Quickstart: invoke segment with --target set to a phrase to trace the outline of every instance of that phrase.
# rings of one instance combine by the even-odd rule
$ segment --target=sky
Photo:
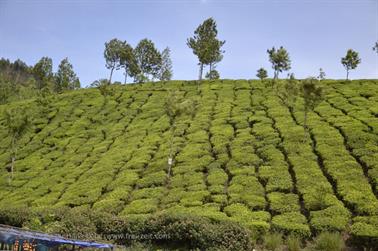
[[[209,17],[213,17],[217,23],[219,39],[225,40],[223,60],[216,66],[222,78],[235,79],[256,79],[256,70],[261,67],[267,68],[269,76],[274,75],[266,52],[268,48],[283,46],[288,50],[292,62],[290,71],[298,78],[317,76],[321,67],[329,78],[339,79],[345,78],[346,73],[340,61],[349,48],[358,51],[362,61],[358,68],[350,73],[351,79],[370,78],[378,78],[378,55],[371,49],[378,38],[378,0],[224,0],[113,0],[30,0],[26,1],[10,0],[0,0],[0,56],[12,60],[21,59],[29,65],[33,65],[43,56],[52,57],[55,71],[63,58],[67,56],[84,87],[101,78],[108,78],[110,71],[105,68],[105,61],[103,57],[104,43],[113,38],[125,40],[135,47],[140,40],[146,38],[151,39],[159,50],[170,47],[173,64],[173,79],[188,80],[198,78],[198,60],[186,44],[187,38],[192,37],[196,27]],[[113,81],[123,81],[122,70],[114,74]],[[280,77],[286,77],[288,73],[282,73]]]

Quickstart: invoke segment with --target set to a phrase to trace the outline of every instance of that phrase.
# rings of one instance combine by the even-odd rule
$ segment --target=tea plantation
[[[127,218],[141,218],[161,212],[200,216],[210,219],[233,221],[250,230],[252,234],[260,235],[270,231],[278,231],[287,234],[296,234],[306,239],[325,231],[341,231],[357,242],[378,242],[378,81],[372,80],[339,81],[333,80],[321,81],[326,97],[308,116],[309,135],[305,136],[303,124],[303,100],[299,99],[292,110],[285,106],[274,88],[260,81],[230,80],[201,82],[176,81],[115,86],[112,95],[103,97],[97,89],[82,89],[55,96],[44,107],[34,99],[0,106],[0,112],[13,107],[23,107],[32,120],[32,128],[20,139],[13,180],[8,169],[10,162],[9,141],[2,114],[0,120],[0,208],[28,207],[34,210],[66,207],[108,212]],[[174,159],[172,168],[168,176],[168,160],[171,138],[170,121],[163,107],[169,90],[178,90],[185,99],[198,100],[194,114],[181,114],[175,118]]]

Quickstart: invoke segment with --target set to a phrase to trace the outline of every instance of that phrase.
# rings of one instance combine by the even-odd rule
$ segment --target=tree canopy
[[[151,78],[152,80],[159,77],[160,72],[162,63],[162,58],[160,52],[156,49],[154,44],[151,40],[147,39],[142,39],[136,47],[134,51],[137,63],[140,69],[140,74],[137,78],[137,81],[142,82],[147,79],[149,80]]]
[[[375,51],[378,55],[378,41],[376,42],[375,43],[375,44],[372,49],[374,50],[372,51]]]
[[[112,75],[113,75],[113,71],[116,70],[120,69],[121,65],[121,51],[123,46],[123,42],[115,38],[105,43],[104,57],[106,62],[106,68],[110,69],[109,84],[111,83]]]
[[[64,90],[71,90],[80,88],[80,82],[78,78],[73,70],[73,67],[71,63],[69,63],[68,58],[64,58],[61,62],[58,67],[58,70],[55,77],[55,91],[60,92]]]
[[[347,53],[345,57],[341,58],[341,62],[345,68],[347,72],[346,78],[348,81],[349,77],[349,71],[355,69],[361,61],[361,60],[359,57],[359,53],[351,49],[348,49]]]
[[[283,71],[287,71],[291,69],[291,63],[289,55],[286,49],[281,46],[278,50],[274,47],[271,48],[273,49],[268,49],[267,52],[269,56],[269,60],[272,64],[272,68],[274,69],[274,79],[278,79],[279,73]]]
[[[162,60],[161,70],[159,79],[162,81],[172,80],[171,79],[173,75],[172,68],[172,61],[170,57],[170,48],[168,47],[166,47],[162,52],[161,54]]]
[[[225,41],[217,39],[217,34],[218,34],[216,22],[213,18],[208,18],[200,25],[197,28],[194,32],[194,36],[188,39],[187,42],[188,47],[192,49],[194,54],[198,57],[200,68],[199,79],[202,80],[203,66],[206,65],[210,65],[210,68],[212,68],[213,64],[221,61],[223,57],[222,54],[225,52],[220,48],[224,45]]]
[[[48,57],[43,57],[34,65],[33,69],[33,73],[37,81],[37,89],[41,90],[42,89],[48,86],[53,77],[52,66],[53,68],[52,59]]]
[[[119,52],[120,60],[120,67],[124,68],[124,73],[125,77],[124,84],[126,84],[127,80],[127,76],[134,77],[136,77],[140,71],[137,61],[135,57],[134,52],[132,46],[125,41],[123,41],[120,48],[120,54]]]
[[[268,77],[266,69],[262,68],[261,68],[257,70],[257,72],[256,76],[261,80],[262,80]]]

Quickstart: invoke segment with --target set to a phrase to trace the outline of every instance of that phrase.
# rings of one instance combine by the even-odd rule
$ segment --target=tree
[[[39,113],[42,117],[43,116],[49,112],[49,104],[53,101],[54,97],[48,88],[45,88],[38,92],[35,100],[38,105],[39,109]]]
[[[223,58],[223,56],[222,54],[226,51],[220,50],[220,47],[226,42],[224,41],[223,40],[222,45],[219,46],[219,42],[217,39],[213,39],[212,46],[211,44],[210,50],[213,51],[213,55],[210,59],[209,68],[209,73],[215,70],[216,64],[220,62]]]
[[[176,123],[175,122],[177,117],[183,114],[194,116],[195,110],[196,110],[197,102],[193,100],[189,99],[185,100],[182,92],[178,91],[169,91],[165,101],[164,106],[165,112],[169,119],[171,137],[169,143],[170,147],[168,159],[168,168],[167,177],[170,177],[171,170],[174,160],[174,139],[176,127]]]
[[[266,78],[268,77],[267,72],[264,68],[261,68],[257,70],[257,72],[256,76],[262,81]]]
[[[319,71],[318,79],[321,81],[322,80],[324,80],[326,75],[322,68],[320,68]]]
[[[225,42],[217,39],[217,32],[218,34],[216,22],[211,18],[205,20],[202,24],[198,26],[194,33],[194,36],[188,39],[187,42],[188,47],[192,49],[194,54],[198,57],[200,67],[199,76],[199,80],[202,80],[203,69],[204,65],[210,65],[210,73],[214,64],[221,61],[223,56],[221,55],[225,52],[221,50],[221,48]]]
[[[215,69],[210,70],[212,71],[207,72],[207,74],[205,76],[206,79],[214,80],[215,79],[219,79],[220,77],[219,72]]]
[[[349,71],[355,69],[361,61],[361,60],[359,57],[358,52],[354,51],[351,49],[349,49],[345,57],[341,58],[341,62],[345,68],[347,72],[346,79],[348,80],[349,75]]]
[[[137,80],[142,82],[146,79],[152,78],[152,80],[159,77],[160,72],[162,63],[162,58],[160,52],[156,49],[154,44],[151,40],[147,39],[142,39],[138,44],[134,51],[137,63],[141,71],[139,77],[138,75]]]
[[[52,59],[48,57],[42,57],[35,65],[33,68],[33,74],[35,77],[37,81],[37,89],[40,90],[48,86],[49,82],[51,81],[53,77],[52,68]]]
[[[89,86],[97,88],[102,96],[104,97],[105,101],[106,104],[107,102],[107,96],[112,95],[113,95],[113,90],[109,84],[108,80],[106,79],[100,79],[95,81]]]
[[[6,110],[5,113],[5,126],[8,132],[8,134],[11,140],[10,142],[11,158],[11,164],[10,168],[11,174],[11,179],[13,179],[13,175],[15,166],[17,152],[18,146],[18,142],[23,135],[27,132],[30,126],[30,122],[25,112],[26,111],[13,109],[14,110]]]
[[[277,51],[273,46],[271,50],[268,49],[267,52],[269,56],[269,60],[272,64],[272,68],[274,69],[274,80],[278,79],[278,77],[279,73],[283,71],[287,71],[291,69],[291,63],[288,52],[281,46]]]
[[[111,84],[112,74],[113,76],[113,71],[116,70],[120,69],[121,65],[121,53],[123,45],[123,42],[115,38],[105,43],[104,57],[106,62],[106,68],[110,70],[110,74],[108,84]]]
[[[306,131],[308,131],[307,120],[308,113],[309,111],[313,111],[315,108],[323,99],[322,89],[318,84],[319,81],[315,78],[311,77],[302,81],[302,95],[304,102],[304,124],[303,122],[305,133],[305,138],[306,136]]]
[[[127,82],[127,76],[133,77],[135,78],[140,71],[135,57],[133,48],[125,41],[122,44],[120,54],[120,67],[124,68],[124,73],[125,77],[124,84],[128,83]]]
[[[287,106],[292,114],[293,110],[299,91],[298,82],[295,78],[294,74],[293,73],[289,75],[289,79],[285,81],[283,85],[280,89],[278,93],[278,95],[282,103],[286,106]]]
[[[72,90],[80,88],[80,82],[78,78],[73,70],[73,67],[71,63],[69,63],[68,58],[64,58],[60,63],[58,67],[58,70],[55,77],[55,91],[57,92],[61,92],[65,90]]]
[[[161,52],[162,62],[160,74],[160,80],[163,81],[171,80],[173,74],[172,71],[172,62],[170,58],[170,49],[171,48],[167,47]]]
[[[378,41],[376,42],[375,43],[375,44],[372,49],[373,49],[374,52],[375,50],[378,55]]]
[[[3,104],[7,103],[9,98],[12,94],[12,86],[7,82],[0,80],[0,104]]]

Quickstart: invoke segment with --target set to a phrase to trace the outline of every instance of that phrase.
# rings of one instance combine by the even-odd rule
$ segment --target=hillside
[[[26,206],[37,210],[46,207],[80,207],[109,212],[123,216],[138,217],[162,211],[188,213],[218,219],[231,219],[254,231],[264,232],[272,229],[288,233],[297,233],[304,237],[326,230],[346,231],[358,238],[373,240],[378,238],[378,80],[358,80],[349,82],[328,80],[322,83],[327,97],[308,117],[310,135],[305,138],[303,124],[303,101],[299,99],[294,109],[289,109],[281,101],[274,89],[258,81],[232,80],[203,82],[198,89],[195,82],[176,81],[114,87],[114,94],[105,99],[97,89],[82,89],[55,96],[44,108],[34,100],[19,102],[0,106],[1,113],[12,107],[25,107],[32,120],[33,127],[20,141],[13,181],[9,180],[10,174],[7,170],[10,161],[9,144],[10,139],[4,126],[4,117],[0,118],[0,208]],[[180,90],[186,99],[198,99],[198,106],[193,115],[182,114],[174,119],[177,126],[174,139],[175,148],[172,175],[167,176],[170,135],[170,123],[163,107],[168,89]]]

